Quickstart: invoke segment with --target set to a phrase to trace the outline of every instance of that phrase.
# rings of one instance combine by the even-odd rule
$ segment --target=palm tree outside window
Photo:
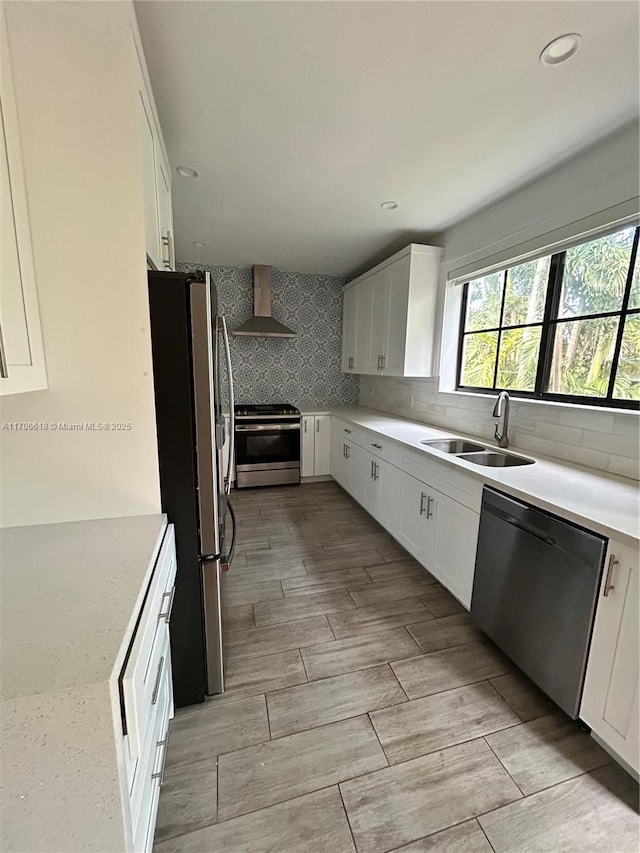
[[[457,389],[491,393],[506,390],[515,396],[623,408],[640,408],[640,260],[638,256],[639,228],[628,227],[555,254],[545,256],[471,280],[464,285],[458,358]]]

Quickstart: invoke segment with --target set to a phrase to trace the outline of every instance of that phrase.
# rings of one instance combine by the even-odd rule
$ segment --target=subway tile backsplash
[[[538,453],[633,479],[639,480],[640,417],[637,412],[592,411],[586,409],[526,402],[512,398],[509,430],[510,444],[517,450]],[[374,376],[360,376],[360,405],[458,432],[479,436],[492,440],[495,421],[491,416],[495,401],[494,397],[466,396],[438,391],[438,379],[402,379]],[[413,395],[413,407],[409,401]]]

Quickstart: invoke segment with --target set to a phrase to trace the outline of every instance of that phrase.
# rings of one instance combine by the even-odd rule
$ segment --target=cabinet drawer
[[[129,753],[132,760],[140,756],[146,740],[148,726],[153,716],[154,706],[158,703],[160,685],[164,674],[170,663],[169,634],[169,622],[173,598],[176,569],[174,526],[169,524],[156,565],[122,679],[122,687]]]
[[[399,448],[396,465],[402,470],[426,484],[436,489],[474,511],[479,512],[482,499],[482,481],[465,472],[445,463],[440,462],[425,452],[403,448]]]
[[[134,850],[138,853],[151,850],[155,826],[158,800],[168,745],[168,732],[172,706],[171,667],[169,663],[161,679],[157,704],[143,752],[137,764],[130,803],[134,845]]]
[[[398,447],[394,442],[375,433],[366,431],[368,432],[361,432],[360,437],[364,442],[363,446],[373,455],[393,465],[397,464]]]

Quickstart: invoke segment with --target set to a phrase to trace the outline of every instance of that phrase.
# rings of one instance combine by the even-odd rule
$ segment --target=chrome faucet
[[[506,448],[509,446],[508,432],[510,401],[508,393],[504,391],[498,395],[493,411],[493,417],[498,419],[498,423],[496,424],[494,433],[495,437],[498,442],[499,447]],[[502,419],[501,424],[499,419]]]

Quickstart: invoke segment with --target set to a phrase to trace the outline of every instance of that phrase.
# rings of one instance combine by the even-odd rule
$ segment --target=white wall
[[[137,136],[137,78],[130,27],[93,10],[90,3],[8,3],[7,18],[15,83],[49,386],[48,390],[2,398],[2,422],[129,422],[130,431],[0,431],[2,476],[0,495],[2,526],[159,512],[160,504],[145,259],[141,175]]]
[[[511,259],[638,213],[640,141],[637,124],[626,128],[529,185],[451,228],[440,242],[445,248],[442,270],[441,304],[446,302],[443,342],[440,363],[441,379],[396,379],[380,377],[360,377],[360,404],[489,439],[493,434],[492,401],[481,395],[448,393],[455,385],[460,287],[445,283],[446,276]],[[640,417],[635,413],[519,400],[513,404],[510,434],[516,447],[638,479],[639,433]]]

